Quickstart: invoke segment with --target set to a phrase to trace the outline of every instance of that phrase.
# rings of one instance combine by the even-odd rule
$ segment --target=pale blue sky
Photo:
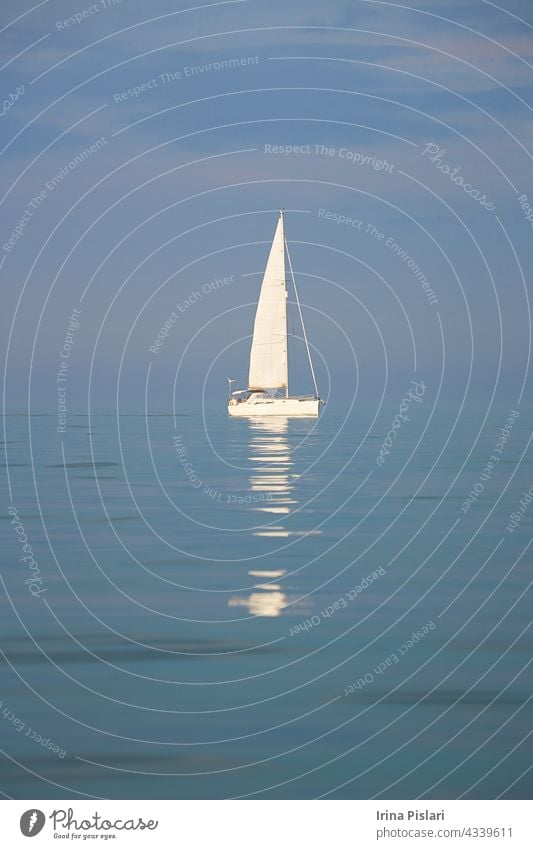
[[[168,410],[174,389],[196,405],[203,383],[216,404],[226,391],[225,375],[245,377],[253,308],[279,206],[287,208],[287,233],[322,386],[329,368],[334,392],[354,382],[354,348],[363,398],[382,391],[388,369],[387,390],[416,373],[452,396],[463,393],[473,349],[472,389],[506,399],[519,395],[529,361],[529,306],[532,230],[518,199],[525,194],[533,206],[532,168],[533,14],[527,0],[501,3],[419,0],[413,6],[384,2],[233,2],[197,5],[159,0],[144,2],[27,2],[4,0],[1,10],[4,113],[1,117],[2,246],[26,214],[21,236],[1,251],[3,284],[2,337],[11,334],[6,395],[8,410],[26,407],[30,362],[32,410],[54,409],[59,354],[72,308],[82,309],[69,364],[70,409],[86,409],[90,368],[92,405],[99,410],[114,406],[117,386],[123,409],[142,409],[149,368],[149,407]],[[156,356],[148,351],[171,311],[206,283],[234,275],[230,284],[209,291],[182,312]],[[306,391],[308,379],[296,353],[292,361],[293,382]],[[471,197],[438,166],[456,170],[479,195]],[[430,303],[408,260],[424,274],[439,303]],[[102,137],[100,147],[69,172],[68,163]],[[358,219],[360,226],[340,225],[319,210]],[[300,147],[290,155],[268,152],[264,145]],[[432,162],[425,150],[430,143],[443,152]],[[68,168],[53,191],[45,184]],[[30,202],[40,191],[46,193],[37,209]],[[186,350],[177,380],[175,367]],[[316,153],[315,144],[333,151]]]

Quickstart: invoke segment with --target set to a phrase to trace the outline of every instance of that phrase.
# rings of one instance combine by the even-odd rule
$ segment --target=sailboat
[[[284,230],[284,213],[281,209],[263,279],[255,318],[250,356],[248,389],[232,391],[233,380],[229,379],[228,414],[233,417],[268,416],[303,417],[318,417],[324,400],[320,399],[308,341]],[[288,376],[287,290],[285,271],[285,259],[287,255],[301,325],[315,391],[314,395],[289,395]]]

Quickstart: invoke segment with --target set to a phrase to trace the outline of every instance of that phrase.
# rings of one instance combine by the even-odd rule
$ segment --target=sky
[[[393,404],[413,377],[453,401],[465,396],[510,406],[529,394],[533,196],[532,173],[533,9],[527,0],[501,2],[449,0],[325,2],[237,0],[216,3],[122,0],[87,2],[3,0],[0,10],[2,101],[0,120],[2,332],[3,397],[6,411],[54,412],[62,386],[70,411],[195,410],[200,402],[222,405],[230,376],[246,384],[251,328],[261,280],[279,209],[285,207],[287,237],[322,394],[331,400],[358,392],[363,403],[386,393]],[[296,312],[290,302],[290,382],[296,392],[311,390]]]

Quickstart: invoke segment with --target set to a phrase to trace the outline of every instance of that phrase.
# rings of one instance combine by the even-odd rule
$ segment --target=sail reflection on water
[[[266,495],[267,500],[253,509],[259,512],[281,516],[278,524],[271,524],[267,522],[265,526],[254,531],[254,535],[260,537],[283,538],[321,534],[321,530],[299,530],[293,527],[289,530],[282,522],[282,516],[287,516],[295,511],[298,505],[295,488],[295,483],[300,476],[295,470],[291,447],[289,443],[289,419],[282,417],[272,418],[249,418],[250,436],[249,446],[250,450],[249,460],[253,463],[250,479],[250,491]]]
[[[250,492],[267,494],[269,500],[255,509],[260,512],[282,515],[287,514],[297,505],[297,501],[292,497],[293,481],[291,470],[294,464],[291,455],[288,439],[288,419],[283,417],[274,417],[269,419],[255,418],[249,420],[250,438],[249,442],[250,454],[249,461],[254,464],[251,469],[250,482]],[[279,537],[288,537],[288,532],[282,527],[270,525],[254,532],[256,536]]]
[[[252,493],[265,495],[267,499],[251,509],[265,514],[265,524],[251,531],[255,537],[282,539],[303,535],[306,531],[289,530],[283,523],[282,516],[288,516],[298,505],[294,490],[294,482],[298,477],[294,472],[294,464],[288,439],[289,423],[287,418],[282,417],[260,418],[248,419],[250,434],[249,445],[250,477],[249,488]],[[228,600],[228,607],[245,607],[251,615],[269,617],[281,616],[286,607],[302,606],[295,597],[291,598],[284,592],[281,581],[287,570],[282,568],[257,568],[248,570],[248,575],[258,580],[249,596],[234,596]]]
[[[288,598],[281,588],[281,585],[277,583],[264,583],[262,582],[254,585],[253,591],[247,596],[237,596],[231,597],[228,601],[228,607],[245,607],[251,615],[265,617],[278,617],[283,613],[284,609],[289,602]],[[250,570],[248,574],[254,577],[266,578],[272,574],[272,570]],[[281,577],[286,574],[286,570],[278,570],[276,573],[277,577]]]

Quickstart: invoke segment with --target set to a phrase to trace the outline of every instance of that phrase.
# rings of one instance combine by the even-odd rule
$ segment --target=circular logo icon
[[[23,835],[27,837],[32,837],[40,833],[45,824],[46,819],[44,813],[37,809],[30,809],[23,813],[20,819],[20,828]]]

